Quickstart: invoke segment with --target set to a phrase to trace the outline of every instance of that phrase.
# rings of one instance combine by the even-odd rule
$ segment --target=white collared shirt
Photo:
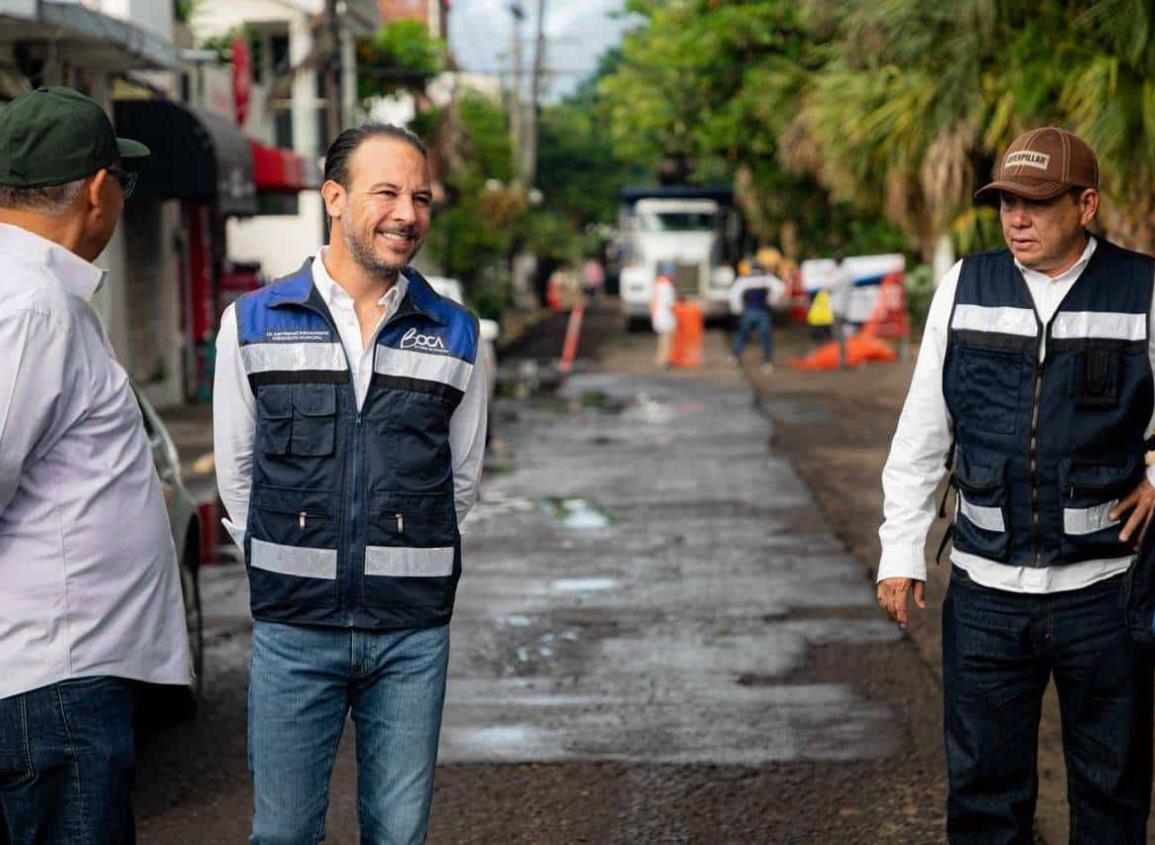
[[[882,475],[885,520],[879,531],[882,550],[877,580],[899,577],[926,580],[924,547],[928,530],[935,517],[934,491],[945,472],[944,463],[951,441],[951,424],[942,390],[942,374],[948,339],[948,325],[962,266],[961,260],[946,274],[933,297],[911,385]],[[1088,561],[1053,567],[1015,567],[953,549],[949,558],[976,582],[992,588],[1021,593],[1050,593],[1078,589],[1124,572],[1130,566],[1130,557]],[[1047,324],[1092,257],[1098,242],[1092,236],[1078,262],[1055,279],[1015,262],[1027,286],[1040,320]],[[1155,336],[1149,339],[1149,358],[1155,370]],[[1155,485],[1155,467],[1147,467],[1148,478]]]
[[[358,408],[363,406],[373,374],[373,360],[376,336],[382,325],[395,314],[408,289],[408,280],[403,274],[399,274],[397,281],[376,303],[384,308],[372,335],[372,341],[367,345],[363,343],[361,328],[355,311],[353,298],[330,276],[324,263],[328,248],[323,245],[312,265],[313,284],[322,294],[334,320],[349,362],[355,387]]]
[[[103,271],[65,249],[22,228],[0,224],[0,461],[0,699],[72,678],[107,675],[165,684],[188,684],[190,675],[188,646],[177,562],[165,506],[139,408],[124,369],[115,360],[102,327],[89,301],[103,280]]]
[[[235,306],[231,305],[224,312],[217,338],[216,369],[213,395],[214,449],[218,489],[229,518],[222,521],[237,545],[242,548],[252,481],[252,454],[256,421],[256,403],[240,354]],[[451,418],[449,428],[456,514],[459,524],[464,521],[476,498],[484,456],[488,400],[485,356],[478,354],[463,396]],[[385,308],[368,345],[363,343],[360,326],[349,294],[331,278],[323,262],[328,248],[322,247],[312,265],[313,284],[324,298],[335,322],[352,372],[358,407],[363,405],[373,376],[377,333],[396,312],[408,291],[408,280],[401,274],[392,288],[377,302]]]

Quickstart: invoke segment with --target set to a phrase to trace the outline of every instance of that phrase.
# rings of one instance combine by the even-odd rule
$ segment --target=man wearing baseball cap
[[[0,109],[0,841],[49,843],[129,843],[135,841],[130,792],[134,768],[133,711],[137,683],[188,684],[189,656],[177,565],[165,507],[137,404],[124,369],[116,362],[90,300],[105,277],[92,263],[110,240],[132,182],[130,163],[149,153],[144,145],[117,137],[99,104],[68,88],[38,88]]]
[[[924,542],[935,513],[933,491],[947,470],[955,491],[950,584],[943,605],[942,627],[949,839],[956,843],[1031,842],[1037,787],[1036,756],[1042,694],[1052,678],[1059,695],[1069,789],[1071,842],[1145,843],[1152,768],[1152,674],[1149,660],[1132,639],[1124,616],[1132,558],[1153,512],[1155,472],[1145,466],[1144,453],[1154,414],[1151,321],[1155,261],[1088,233],[1099,206],[1097,158],[1086,142],[1061,128],[1045,127],[1017,137],[1001,160],[997,179],[976,195],[996,197],[1006,248],[966,257],[946,274],[933,300],[914,376],[883,475],[885,510],[878,580],[878,603],[905,628],[910,597],[924,608]]]

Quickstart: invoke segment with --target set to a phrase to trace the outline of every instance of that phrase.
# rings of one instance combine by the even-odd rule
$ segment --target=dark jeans
[[[1036,765],[1041,702],[1049,679],[1053,676],[1059,697],[1070,809],[1071,843],[1145,843],[1152,777],[1152,668],[1147,652],[1132,641],[1125,620],[1127,577],[1117,576],[1079,590],[1045,595],[1018,594],[981,587],[955,566],[944,605],[942,633],[946,747],[949,776],[948,832],[951,843],[1031,843],[1038,784]]]
[[[771,314],[766,311],[746,311],[741,315],[738,333],[732,352],[733,357],[740,358],[752,332],[757,334],[761,342],[764,362],[770,363],[773,359],[773,330]]]
[[[113,677],[93,677],[62,682],[0,700],[0,843],[48,845],[119,845],[136,841],[131,796],[135,762],[133,718],[137,694],[135,682]]]

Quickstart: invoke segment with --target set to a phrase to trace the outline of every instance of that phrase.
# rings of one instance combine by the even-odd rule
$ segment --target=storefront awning
[[[288,149],[267,146],[249,138],[248,143],[252,154],[254,182],[258,191],[289,192],[296,192],[317,186],[316,179],[311,177],[308,162],[301,156]]]
[[[177,48],[169,40],[123,19],[88,8],[88,4],[42,0],[0,0],[0,44],[17,42],[30,49],[37,58],[49,61],[65,60],[74,67],[92,68],[112,73],[121,73],[134,69],[180,69],[181,62]]]
[[[257,212],[252,156],[248,142],[236,127],[224,117],[170,100],[157,99],[115,100],[114,116],[118,134],[140,141],[150,147],[153,154],[142,162],[137,190],[141,196],[163,199],[189,199],[213,202],[222,215],[251,216]]]

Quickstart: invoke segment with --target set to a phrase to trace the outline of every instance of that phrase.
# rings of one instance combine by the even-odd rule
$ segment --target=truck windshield
[[[713,213],[707,212],[641,212],[639,216],[639,227],[641,231],[647,232],[713,231],[715,223]]]

